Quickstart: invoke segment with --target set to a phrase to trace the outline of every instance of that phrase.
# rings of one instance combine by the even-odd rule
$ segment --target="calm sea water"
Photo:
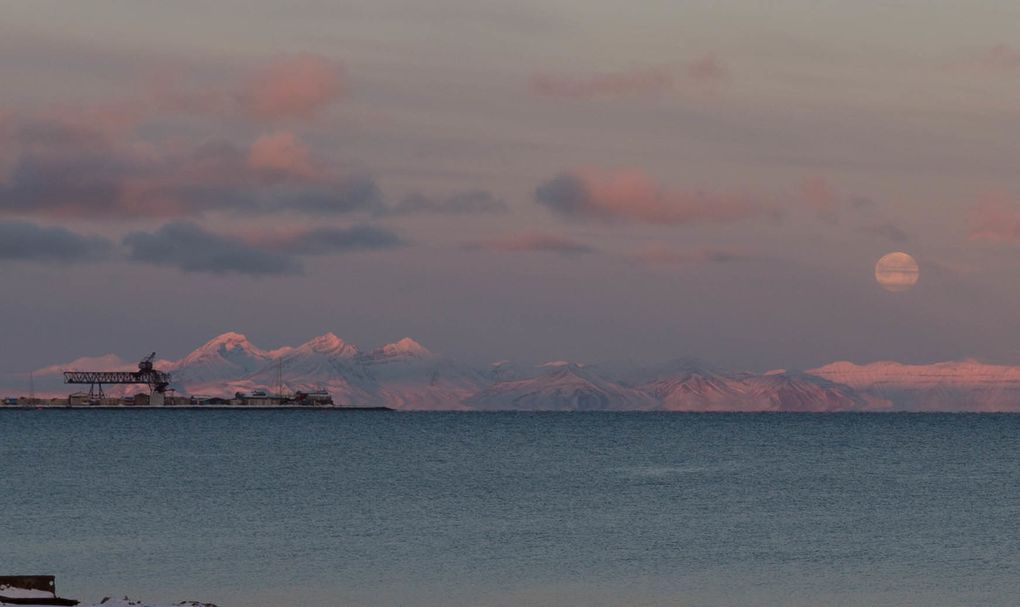
[[[196,599],[242,607],[369,605],[685,605],[697,606],[1020,605],[1020,415],[544,414],[387,413],[323,411],[4,411],[0,414],[0,573],[55,573],[63,594],[92,601],[110,593],[154,600]]]

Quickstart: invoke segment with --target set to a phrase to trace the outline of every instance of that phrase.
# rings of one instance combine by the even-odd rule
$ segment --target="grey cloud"
[[[568,238],[550,234],[532,233],[534,234],[519,234],[501,238],[465,243],[464,248],[470,250],[483,250],[501,252],[545,252],[568,256],[582,255],[598,252],[595,248],[586,244]]]
[[[592,214],[592,210],[587,190],[579,178],[573,175],[563,173],[536,187],[535,199],[542,205],[559,214],[566,216],[582,216]]]
[[[352,175],[321,180],[254,169],[248,165],[246,151],[227,141],[214,141],[203,144],[190,153],[170,161],[165,169],[170,174],[182,175],[158,191],[163,197],[178,201],[182,214],[216,210],[250,213],[265,213],[291,212],[312,215],[334,215],[370,211],[382,208],[383,198],[375,179],[366,175]]]
[[[109,241],[101,237],[81,235],[61,227],[47,227],[21,221],[0,221],[0,260],[16,260],[62,262],[75,262],[101,260],[108,257],[112,247]]]
[[[19,120],[0,135],[0,145],[14,152],[8,178],[0,187],[0,213],[18,215],[128,219],[142,217],[189,217],[212,211],[244,213],[269,213],[292,212],[311,215],[327,215],[378,211],[384,207],[382,193],[373,177],[362,175],[330,175],[313,177],[269,171],[250,166],[247,150],[223,140],[213,140],[184,151],[144,154],[129,145],[117,144],[100,132],[56,121],[27,120]]]
[[[506,212],[508,208],[506,203],[489,192],[482,190],[471,190],[463,192],[456,193],[445,198],[435,198],[416,193],[409,195],[384,211],[391,214],[408,214],[429,213],[459,215],[464,214],[493,214]]]
[[[289,255],[261,249],[234,238],[209,232],[190,222],[174,222],[165,225],[154,232],[135,232],[124,237],[123,243],[129,250],[129,259],[133,261],[175,267],[185,272],[233,273],[255,275],[272,275],[301,273],[302,269],[300,262]]]
[[[658,225],[678,225],[708,222],[720,223],[737,221],[756,216],[775,216],[774,209],[755,197],[740,193],[717,193],[698,190],[674,190],[665,187],[642,170],[622,168],[600,169],[588,168],[559,174],[539,185],[534,192],[536,202],[562,217],[574,220],[592,220],[648,223]]]
[[[98,132],[52,122],[29,121],[16,124],[0,141],[0,145],[16,152],[8,177],[0,187],[0,212],[30,215],[106,215],[117,202],[120,195],[118,186],[124,176],[141,169],[115,150],[108,140]]]
[[[43,217],[80,217],[117,219],[150,218],[193,218],[212,211],[249,214],[290,213],[313,216],[356,214],[374,215],[447,214],[452,215],[506,212],[506,202],[483,190],[471,190],[440,198],[414,193],[393,204],[388,204],[375,178],[366,174],[341,175],[325,170],[311,174],[251,166],[248,149],[224,140],[212,140],[187,149],[173,151],[130,145],[114,140],[102,132],[57,120],[17,119],[0,133],[0,145],[13,153],[8,177],[0,186],[0,214]]]
[[[905,242],[909,240],[909,235],[902,229],[890,223],[885,224],[871,225],[861,227],[858,230],[863,233],[881,237],[893,242]]]
[[[393,231],[371,226],[355,226],[348,228],[325,227],[291,232],[282,237],[270,233],[239,237],[207,231],[192,222],[180,221],[167,224],[152,232],[135,232],[124,237],[123,244],[128,250],[128,259],[132,261],[175,267],[187,272],[230,273],[257,275],[292,274],[303,272],[300,256],[340,254],[358,251],[391,249],[404,246],[408,243]]]
[[[107,216],[118,212],[112,207],[119,196],[115,180],[110,179],[109,168],[85,158],[76,161],[57,160],[44,162],[22,161],[14,169],[8,182],[0,187],[0,211],[21,215],[34,215],[41,216],[69,214],[83,216],[90,214]]]
[[[389,230],[368,226],[356,226],[349,228],[335,228],[329,227],[314,229],[298,233],[276,244],[278,250],[300,255],[320,255],[351,252],[361,250],[376,250],[396,248],[407,244],[399,235]]]
[[[308,214],[321,215],[340,214],[378,210],[382,208],[383,200],[382,194],[375,180],[366,176],[354,176],[326,186],[306,187],[280,192],[261,205],[263,211],[274,211],[289,210]]]

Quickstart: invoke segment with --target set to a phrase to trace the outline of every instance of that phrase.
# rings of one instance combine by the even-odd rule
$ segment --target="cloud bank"
[[[304,271],[301,256],[344,254],[352,252],[390,249],[407,245],[406,241],[397,234],[388,230],[364,225],[347,228],[326,227],[269,232],[261,232],[238,235],[209,231],[192,222],[179,221],[169,223],[152,232],[134,232],[124,237],[123,242],[131,261],[176,268],[183,271],[219,274],[273,275],[299,274]]]
[[[35,261],[73,263],[106,259],[111,254],[112,244],[107,239],[96,236],[85,236],[62,227],[48,227],[22,221],[1,221],[0,226],[0,260],[9,261]]]
[[[483,250],[501,252],[541,252],[552,253],[564,256],[573,256],[593,253],[598,250],[587,244],[568,238],[551,234],[541,233],[521,233],[493,239],[476,241],[465,244],[465,248],[471,250]]]
[[[557,175],[539,186],[534,193],[538,203],[561,217],[574,220],[629,221],[656,224],[678,225],[705,222],[730,222],[765,214],[770,211],[762,204],[742,194],[720,194],[697,191],[679,191],[666,189],[641,170],[635,169],[577,169]]]
[[[344,253],[356,251],[390,249],[405,246],[409,244],[396,233],[389,230],[366,225],[361,225],[348,228],[325,227],[306,230],[298,230],[282,235],[256,235],[248,241],[261,242],[274,250],[295,255],[322,255]]]
[[[256,119],[274,121],[292,118],[310,119],[314,117],[340,98],[345,92],[343,65],[315,54],[301,53],[279,59],[258,69],[242,87],[238,95],[240,103],[245,112]]]
[[[971,222],[969,236],[972,240],[980,240],[998,242],[1009,242],[1020,241],[1020,208],[1009,196],[999,193],[985,195],[971,210]]]
[[[301,272],[301,264],[291,256],[256,248],[239,239],[210,232],[191,222],[174,222],[163,226],[154,232],[134,232],[124,237],[123,243],[129,250],[128,259],[159,266],[175,267],[186,272],[203,272],[219,274],[233,273],[255,275],[294,274]]]

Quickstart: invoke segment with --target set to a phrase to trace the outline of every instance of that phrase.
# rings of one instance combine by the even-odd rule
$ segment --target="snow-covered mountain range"
[[[462,409],[464,399],[480,390],[485,381],[481,373],[433,353],[413,339],[405,338],[369,351],[363,351],[332,333],[321,335],[298,346],[267,350],[260,349],[238,333],[227,333],[211,340],[181,360],[167,365],[167,370],[173,373],[175,388],[186,393],[219,396],[256,389],[302,391],[323,389],[329,391],[338,405],[382,405],[405,409]]]
[[[1020,367],[988,364],[972,360],[966,360],[921,365],[911,365],[889,361],[882,361],[861,365],[845,361],[835,362],[807,372],[850,387],[857,391],[874,395],[889,400],[900,410],[989,411],[1020,411]]]
[[[488,410],[650,410],[659,408],[659,404],[653,396],[644,391],[604,377],[594,369],[581,364],[561,361],[540,366],[538,375],[494,382],[486,388],[468,399],[466,403],[471,409]]]
[[[155,367],[173,373],[175,390],[183,394],[221,396],[257,389],[295,391],[328,390],[338,405],[383,405],[398,409],[437,410],[623,410],[700,411],[826,411],[931,410],[1020,411],[1020,368],[967,361],[921,365],[881,362],[861,365],[840,361],[803,372],[772,371],[767,373],[729,372],[696,361],[678,360],[653,367],[625,370],[562,360],[533,367],[503,360],[486,367],[469,366],[432,352],[410,337],[365,351],[330,332],[299,345],[267,350],[254,345],[241,333],[227,332],[212,339],[179,360],[157,360]],[[33,386],[38,396],[63,396],[69,391],[62,381],[62,370],[133,370],[138,364],[109,354],[46,367],[33,372]],[[27,394],[25,378],[4,381],[4,394]],[[138,386],[109,387],[108,394],[132,394]]]

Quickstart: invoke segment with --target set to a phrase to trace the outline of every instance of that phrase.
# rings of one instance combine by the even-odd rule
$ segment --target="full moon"
[[[874,272],[877,283],[886,290],[892,292],[901,292],[909,290],[917,283],[919,276],[919,268],[917,262],[911,255],[903,252],[891,252],[880,258],[876,264]]]

